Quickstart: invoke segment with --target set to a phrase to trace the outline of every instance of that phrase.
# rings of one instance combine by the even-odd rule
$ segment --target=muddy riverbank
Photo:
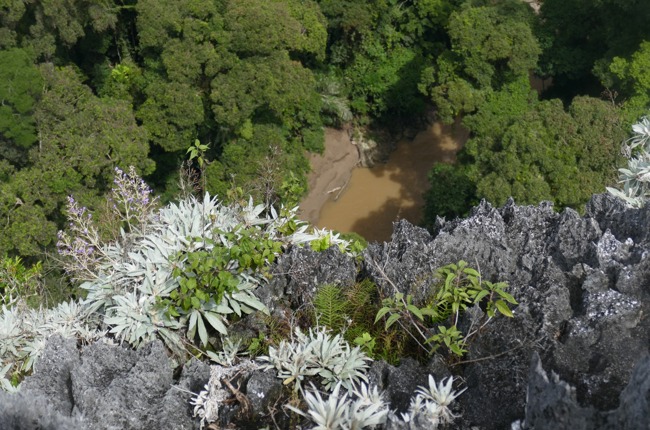
[[[310,193],[301,204],[300,217],[320,227],[325,227],[343,232],[356,232],[371,240],[389,240],[392,229],[392,222],[402,218],[418,224],[422,218],[423,194],[428,186],[427,174],[435,162],[454,162],[456,153],[468,138],[468,131],[458,124],[450,126],[435,122],[422,131],[411,141],[404,139],[399,141],[396,148],[386,163],[372,168],[355,167],[359,156],[346,131],[326,129],[325,153],[321,156],[312,156],[312,173],[310,177]]]

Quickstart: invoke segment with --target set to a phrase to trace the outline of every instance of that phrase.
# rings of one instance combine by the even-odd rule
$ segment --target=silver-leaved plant
[[[68,230],[59,232],[57,247],[65,272],[87,292],[85,299],[61,304],[56,309],[35,311],[15,303],[0,310],[0,353],[3,375],[29,370],[41,352],[49,335],[56,333],[89,341],[96,340],[110,333],[111,337],[136,347],[158,337],[176,354],[182,355],[188,338],[198,334],[205,345],[208,339],[207,327],[226,336],[229,315],[240,315],[264,309],[254,290],[268,279],[261,273],[252,269],[243,270],[235,263],[227,265],[237,283],[236,288],[224,295],[219,302],[207,300],[196,310],[174,314],[160,304],[179,288],[179,279],[173,276],[174,269],[186,263],[178,256],[213,246],[229,247],[235,245],[240,231],[257,230],[256,237],[280,242],[285,247],[291,245],[303,246],[315,243],[333,245],[350,254],[354,252],[350,243],[332,232],[315,229],[296,219],[297,208],[280,210],[281,216],[275,209],[253,204],[252,198],[246,203],[227,205],[206,193],[202,199],[191,197],[160,207],[151,190],[132,167],[126,173],[118,168],[115,172],[114,185],[109,197],[110,217],[116,230],[108,235],[96,226],[91,212],[70,196],[67,207]],[[358,377],[350,367],[364,360],[358,352],[347,347],[335,354],[349,354],[350,362],[340,363],[321,375],[326,380],[338,375],[349,379]]]
[[[330,394],[324,396],[312,385],[310,390],[303,393],[304,400],[307,407],[306,412],[293,406],[287,406],[288,409],[309,419],[313,424],[312,430],[356,429],[374,428],[386,424],[387,420],[397,423],[399,428],[429,428],[434,430],[441,426],[452,422],[457,416],[451,412],[450,405],[464,390],[458,391],[452,391],[453,377],[449,377],[446,381],[436,382],[433,376],[429,375],[429,387],[419,386],[412,398],[408,411],[399,417],[395,412],[389,410],[389,406],[376,386],[371,388],[365,383],[360,383],[358,388],[346,391],[340,390],[343,386],[341,382],[336,383]]]
[[[64,302],[51,309],[30,309],[24,303],[19,301],[16,305],[10,308],[3,306],[0,315],[0,369],[0,387],[6,390],[14,390],[8,380],[12,374],[28,372],[33,369],[46,344],[46,340],[53,335],[59,335],[65,338],[74,338],[86,344],[100,340],[110,341],[106,338],[106,332],[97,329],[99,321],[95,318],[86,316],[83,307],[76,301]]]
[[[305,379],[312,376],[318,376],[326,389],[332,390],[339,384],[349,391],[353,390],[356,383],[369,382],[365,373],[371,360],[359,347],[352,348],[339,333],[333,336],[324,328],[310,329],[308,334],[303,333],[300,329],[296,327],[293,339],[289,341],[285,340],[281,341],[277,348],[269,347],[269,355],[258,357],[259,361],[266,362],[264,369],[275,369],[279,378],[283,378],[285,386],[294,383],[294,390],[299,392]]]
[[[619,169],[619,182],[622,186],[622,189],[607,187],[607,191],[613,195],[622,199],[629,206],[635,208],[642,208],[650,198],[650,119],[644,117],[637,123],[632,126],[633,132],[633,136],[623,144],[622,151],[628,160],[628,167]]]
[[[256,238],[281,242],[284,246],[326,242],[343,250],[351,249],[351,244],[332,232],[312,228],[295,218],[297,209],[281,210],[282,216],[272,207],[267,209],[264,205],[255,205],[250,198],[247,203],[224,204],[206,193],[201,200],[191,196],[181,201],[158,208],[151,190],[132,168],[126,173],[116,168],[116,176],[110,198],[115,217],[119,220],[119,233],[114,235],[116,239],[103,243],[89,211],[70,197],[68,204],[69,231],[59,233],[58,251],[64,258],[64,267],[72,278],[83,282],[80,286],[88,292],[83,304],[87,314],[100,315],[105,326],[118,340],[127,342],[136,347],[157,337],[162,339],[175,353],[183,350],[183,336],[192,339],[197,333],[203,344],[208,344],[208,327],[223,335],[227,335],[228,316],[250,313],[265,308],[255,295],[254,290],[266,281],[266,277],[257,270],[240,268],[234,260],[227,267],[237,282],[237,287],[223,295],[218,302],[210,299],[201,301],[201,306],[179,312],[177,306],[171,311],[160,304],[179,288],[179,280],[172,272],[187,263],[181,256],[200,250],[208,250],[216,246],[229,248],[236,245],[241,232],[253,233]]]

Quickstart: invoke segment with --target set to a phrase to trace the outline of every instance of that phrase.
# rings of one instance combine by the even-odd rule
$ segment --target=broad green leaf
[[[451,351],[455,354],[459,356],[461,356],[467,351],[463,349],[456,343],[453,343],[449,346]]]
[[[507,301],[512,304],[518,304],[518,303],[514,298],[513,296],[506,292],[502,290],[496,290],[497,294]]]
[[[423,314],[417,306],[409,304],[408,306],[407,304],[407,309],[416,316],[422,321],[424,320]]]
[[[375,319],[375,324],[385,315],[390,311],[391,311],[391,308],[387,307],[382,307],[377,313],[377,315]]]
[[[481,290],[474,298],[474,303],[478,303],[489,294],[489,291],[485,290]]]
[[[449,273],[446,278],[445,283],[445,290],[451,290],[452,288],[452,283],[456,276],[454,273]]]
[[[428,307],[420,309],[421,314],[425,316],[432,316],[436,315],[436,311],[434,309]]]
[[[508,317],[513,317],[513,314],[506,303],[502,300],[496,300],[495,305],[499,311],[499,312]]]
[[[472,268],[467,267],[463,269],[463,271],[464,273],[478,278],[480,277],[480,273],[474,269]]]
[[[398,320],[401,316],[400,314],[392,314],[388,319],[385,326],[385,329],[387,329]]]
[[[191,299],[191,303],[193,308],[196,309],[200,309],[201,307],[201,303],[199,299],[195,296],[192,296]]]

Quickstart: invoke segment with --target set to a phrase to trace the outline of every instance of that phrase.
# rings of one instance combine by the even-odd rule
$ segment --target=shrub
[[[431,302],[420,307],[413,302],[413,297],[400,292],[383,300],[383,306],[376,315],[375,323],[384,318],[386,331],[397,322],[427,353],[434,353],[440,346],[445,345],[454,355],[461,356],[465,353],[468,340],[474,336],[499,313],[508,317],[513,316],[508,304],[517,304],[516,300],[506,291],[507,283],[493,283],[483,280],[479,272],[467,266],[466,261],[461,261],[457,264],[450,264],[437,270],[436,274],[440,280]],[[465,335],[457,328],[460,316],[469,306],[480,305],[485,304],[487,318],[478,326]],[[434,329],[434,334],[430,333],[432,325]],[[426,344],[434,344],[428,348]]]
[[[628,167],[618,169],[620,174],[618,183],[622,184],[622,189],[607,187],[607,191],[613,195],[620,198],[630,207],[639,208],[643,207],[650,197],[650,118],[644,117],[637,123],[632,126],[634,135],[623,144],[622,151],[628,160]]]
[[[266,309],[253,294],[254,289],[265,281],[265,267],[273,261],[284,245],[297,244],[328,243],[346,250],[351,244],[329,231],[314,229],[295,219],[295,210],[282,210],[280,217],[275,209],[248,202],[225,205],[206,193],[202,201],[192,196],[176,204],[172,203],[155,212],[151,191],[133,170],[127,175],[118,170],[112,196],[115,214],[121,221],[120,231],[115,240],[103,243],[89,211],[81,207],[70,197],[69,202],[70,233],[60,232],[59,251],[65,257],[64,268],[74,279],[83,281],[81,287],[88,292],[83,303],[89,313],[101,313],[103,322],[117,338],[136,347],[156,337],[162,338],[170,349],[179,354],[184,350],[182,331],[192,342],[197,333],[203,347],[209,346],[210,329],[225,335],[229,317]]]
[[[41,279],[42,269],[42,264],[38,262],[29,268],[25,267],[20,257],[10,258],[6,256],[0,260],[0,305],[11,307],[20,299],[32,302],[32,299],[38,296],[42,289],[42,283]]]

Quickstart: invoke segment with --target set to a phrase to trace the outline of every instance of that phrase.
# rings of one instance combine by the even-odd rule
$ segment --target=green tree
[[[184,151],[197,136],[199,126],[204,122],[204,110],[202,98],[191,85],[179,82],[167,82],[160,80],[154,80],[145,89],[146,100],[138,109],[136,115],[142,121],[143,125],[150,134],[152,142],[162,147],[165,152]]]
[[[240,56],[267,56],[281,50],[299,52],[312,54],[318,60],[324,60],[326,39],[325,20],[314,2],[301,2],[294,0],[281,1],[239,0],[228,2],[228,8],[224,15],[225,25],[230,35],[230,43],[229,50],[236,52]]]
[[[287,136],[287,132],[277,125],[265,124],[258,124],[253,126],[249,135],[231,142],[225,147],[219,160],[213,162],[207,168],[206,173],[208,188],[218,195],[225,197],[232,188],[234,183],[243,190],[244,194],[254,196],[256,200],[274,204],[283,198],[283,185],[295,181],[297,186],[293,190],[293,194],[300,194],[306,190],[305,174],[309,171],[309,164],[303,153],[302,146],[291,142]],[[295,195],[291,198],[299,197]]]
[[[443,120],[450,121],[460,114],[474,112],[483,102],[490,92],[499,90],[503,86],[523,76],[528,76],[529,71],[536,67],[540,48],[531,28],[531,13],[523,2],[504,1],[486,6],[472,6],[470,1],[451,14],[448,25],[448,33],[450,40],[450,49],[438,56],[432,65],[424,69],[420,90],[430,96]]]
[[[430,188],[425,194],[425,203],[423,225],[430,230],[434,228],[437,216],[449,218],[450,219],[467,215],[470,208],[478,203],[478,199],[476,195],[476,185],[467,175],[463,169],[453,165],[442,163],[436,163],[429,173]]]
[[[624,135],[619,111],[609,103],[589,97],[575,98],[567,113],[559,100],[540,102],[522,116],[517,118],[498,135],[470,139],[466,144],[462,158],[470,179],[476,184],[478,197],[483,197],[500,206],[511,196],[520,204],[536,204],[542,200],[551,200],[557,208],[572,207],[578,209],[595,193],[599,192],[615,180],[614,175],[619,144]]]
[[[296,133],[303,127],[319,124],[320,97],[315,90],[316,84],[313,74],[298,63],[291,60],[286,52],[280,52],[272,56],[247,58],[239,61],[228,73],[217,75],[212,82],[211,99],[216,122],[235,131],[248,120],[277,123]]]
[[[0,70],[0,117],[0,156],[8,160],[15,165],[22,165],[25,157],[26,149],[37,141],[37,133],[33,113],[35,104],[40,96],[42,87],[42,79],[37,67],[33,64],[31,56],[24,50],[15,48],[0,52],[0,62],[3,66]]]
[[[0,35],[0,45],[11,46],[19,46],[30,49],[38,58],[49,60],[59,57],[65,53],[69,55],[79,42],[85,39],[93,38],[97,40],[103,39],[116,26],[120,7],[110,0],[43,0],[35,2],[10,0],[4,3],[0,15],[0,21],[3,25]],[[94,43],[95,48],[101,44]]]
[[[82,78],[74,68],[58,68],[44,63],[39,69],[44,83],[42,97],[36,106],[34,115],[39,137],[39,144],[30,149],[26,167],[14,172],[5,170],[4,179],[0,184],[0,216],[5,222],[3,238],[0,242],[0,253],[8,252],[25,256],[36,256],[53,243],[58,223],[63,219],[60,212],[68,195],[73,193],[86,204],[94,204],[100,195],[109,189],[116,166],[136,166],[141,173],[151,173],[155,165],[147,158],[148,148],[146,131],[136,123],[130,104],[124,101],[95,96],[89,87],[81,83]]]
[[[623,97],[624,103],[624,107],[628,114],[627,116],[630,121],[634,120],[644,114],[650,104],[650,41],[645,41],[640,44],[639,49],[632,54],[629,58],[621,57],[614,57],[612,61],[608,65],[608,70],[599,73],[602,83],[612,91],[620,92]]]
[[[186,2],[142,0],[136,6],[140,48],[144,61],[136,68],[122,64],[135,72],[127,90],[113,81],[107,81],[118,94],[128,93],[136,106],[137,115],[149,133],[154,147],[154,156],[163,163],[175,164],[175,154],[180,154],[196,139],[212,148],[206,154],[209,166],[211,192],[222,191],[225,183],[230,184],[233,174],[243,178],[248,175],[232,169],[236,165],[244,164],[248,156],[265,158],[249,141],[252,130],[259,125],[282,128],[282,140],[275,143],[281,147],[317,149],[322,148],[322,142],[314,142],[314,131],[321,126],[320,113],[321,99],[316,90],[316,80],[306,64],[317,64],[324,59],[326,42],[326,22],[316,3],[311,1],[267,1],[255,0],[227,1],[197,0]],[[162,183],[169,183],[169,168],[156,173]],[[235,153],[244,158],[234,164]],[[240,145],[244,151],[235,151]]]
[[[16,47],[18,35],[17,27],[26,10],[26,3],[22,0],[5,0],[2,4],[3,8],[0,8],[0,49],[5,49],[13,47]]]
[[[345,76],[351,83],[350,88],[351,106],[359,115],[371,115],[376,118],[388,113],[392,115],[398,114],[402,117],[414,116],[422,112],[424,108],[424,102],[417,88],[422,67],[421,55],[418,51],[398,44],[391,48],[387,48],[382,40],[372,39],[363,43],[353,62],[345,71]]]
[[[554,80],[555,92],[567,99],[579,94],[599,95],[603,89],[594,75],[602,79],[603,72],[608,70],[610,61],[615,57],[628,59],[638,49],[641,42],[648,40],[647,23],[650,19],[650,8],[642,6],[642,2],[625,0],[546,0],[542,3],[541,14],[537,33],[544,47],[544,52],[540,59],[541,74],[553,76]],[[620,92],[621,88],[608,86],[611,90]]]
[[[56,68],[46,64],[41,67],[46,86],[36,112],[36,116],[41,142],[40,147],[31,151],[30,158],[33,164],[46,171],[63,168],[67,170],[74,169],[81,177],[84,185],[94,189],[112,178],[114,166],[133,166],[144,174],[150,174],[154,167],[152,161],[147,158],[148,150],[146,131],[136,123],[131,107],[127,102],[109,98],[97,98],[88,86],[81,84],[81,77],[71,68]]]

